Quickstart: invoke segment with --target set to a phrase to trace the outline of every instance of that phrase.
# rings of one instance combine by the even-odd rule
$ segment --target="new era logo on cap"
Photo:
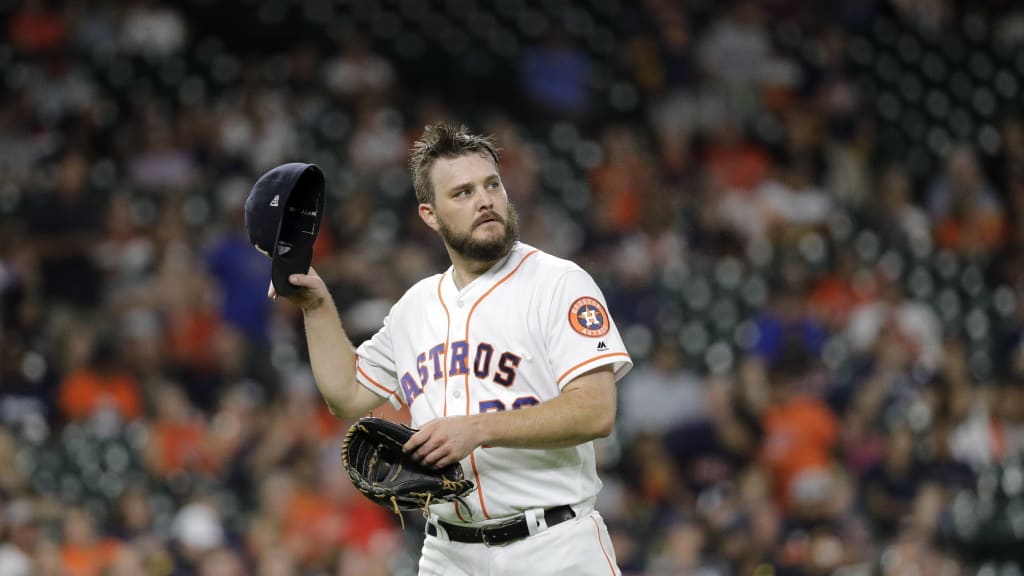
[[[277,292],[284,296],[290,295],[296,288],[287,280],[291,274],[308,272],[325,200],[325,184],[323,172],[315,164],[289,163],[275,167],[260,177],[254,185],[245,204],[245,222],[251,241],[258,250],[272,258],[272,281]]]

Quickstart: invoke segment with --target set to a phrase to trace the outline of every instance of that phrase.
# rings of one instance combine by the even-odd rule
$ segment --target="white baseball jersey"
[[[604,297],[590,275],[575,264],[518,242],[505,259],[461,290],[454,283],[452,269],[418,282],[393,306],[381,329],[357,349],[357,376],[362,385],[388,399],[397,407],[401,401],[409,406],[414,428],[440,417],[527,408],[558,396],[564,386],[584,372],[611,364],[617,380],[633,365],[608,311]],[[471,523],[509,516],[527,509],[580,503],[595,496],[602,485],[597,474],[593,444],[589,442],[577,446],[555,449],[518,449],[480,446],[461,462],[465,472],[478,488],[465,499],[467,506],[447,503],[431,506],[431,512],[450,522]]]

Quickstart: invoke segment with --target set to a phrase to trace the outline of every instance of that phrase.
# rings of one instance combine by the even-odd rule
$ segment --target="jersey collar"
[[[529,251],[530,247],[517,240],[507,255],[496,261],[492,267],[468,284],[459,290],[455,283],[454,274],[454,266],[450,266],[446,272],[447,278],[445,283],[453,295],[461,297],[465,297],[470,294],[479,286],[488,286],[508,268],[511,264],[518,263],[524,253]]]

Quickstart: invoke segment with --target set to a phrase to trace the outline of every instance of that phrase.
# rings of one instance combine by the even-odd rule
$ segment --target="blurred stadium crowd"
[[[292,307],[266,300],[270,262],[247,243],[240,205],[258,175],[283,161],[314,161],[326,171],[330,198],[314,264],[329,283],[355,344],[373,333],[390,305],[412,282],[447,266],[441,243],[417,220],[405,165],[409,145],[427,121],[453,117],[499,137],[506,187],[522,215],[524,241],[580,263],[596,277],[638,366],[621,384],[618,430],[598,447],[605,487],[600,500],[624,575],[1018,575],[1024,554],[1024,329],[1024,9],[1011,0],[971,3],[948,0],[729,1],[685,0],[421,0],[6,1],[0,11],[0,575],[361,575],[414,573],[423,520],[408,516],[407,527],[354,492],[339,462],[341,423],[327,415],[306,366],[301,320]]]

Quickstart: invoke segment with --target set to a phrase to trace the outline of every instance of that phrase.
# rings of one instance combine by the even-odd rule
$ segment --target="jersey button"
[[[463,308],[463,301],[459,300],[457,302],[457,307],[461,308],[462,306]]]
[[[460,391],[457,390],[453,392],[453,397],[457,399],[461,397],[461,395]]]

